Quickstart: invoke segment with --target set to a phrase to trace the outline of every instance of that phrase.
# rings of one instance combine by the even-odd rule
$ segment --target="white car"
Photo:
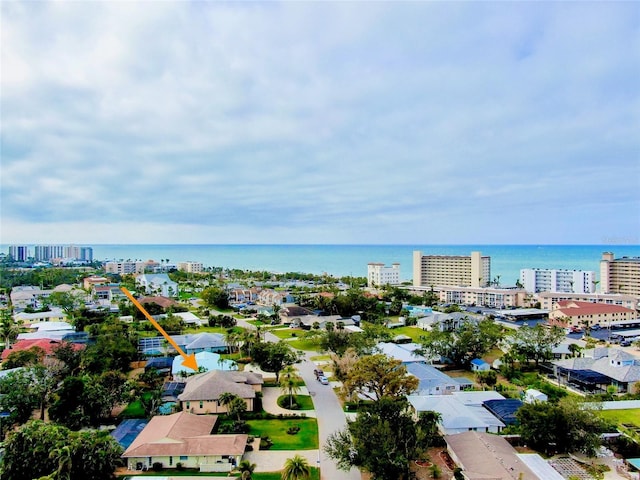
[[[319,382],[324,385],[328,385],[329,383],[329,382],[326,376],[322,375],[323,376],[319,376],[318,379]]]

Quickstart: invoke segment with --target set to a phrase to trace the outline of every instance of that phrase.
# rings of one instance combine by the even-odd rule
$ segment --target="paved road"
[[[320,450],[306,451],[299,452],[310,460],[311,465],[319,466],[321,470],[321,480],[361,480],[361,474],[359,470],[355,469],[345,472],[338,469],[334,461],[327,457],[323,450],[327,438],[333,433],[346,427],[346,416],[331,385],[323,385],[316,380],[313,370],[318,367],[309,359],[316,353],[305,352],[305,358],[301,363],[296,365],[300,375],[304,381],[313,400],[318,424]],[[298,452],[284,452],[269,456],[270,453],[275,454],[277,452],[248,452],[247,458],[259,466],[256,470],[265,471],[275,471],[281,469],[284,461]],[[266,341],[276,342],[280,339],[267,331],[264,336]],[[238,320],[238,325],[246,328],[255,329],[254,326],[243,320]],[[311,461],[310,456],[315,456],[315,460]]]
[[[333,433],[346,428],[346,417],[335,393],[330,385],[323,385],[315,379],[313,371],[316,366],[309,358],[310,354],[307,353],[305,361],[297,365],[300,375],[304,380],[313,399],[318,425],[320,448],[319,460],[321,471],[321,480],[361,480],[361,473],[356,469],[352,469],[348,472],[338,470],[335,462],[328,458],[322,449],[328,437]]]

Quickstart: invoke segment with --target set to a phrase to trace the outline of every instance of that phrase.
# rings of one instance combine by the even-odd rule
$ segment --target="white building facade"
[[[520,274],[520,280],[525,290],[532,293],[546,292],[575,293],[593,293],[595,289],[596,271],[567,270],[549,269],[535,269],[521,269]]]
[[[375,263],[373,262],[368,264],[368,271],[367,276],[368,282],[368,286],[371,287],[386,285],[400,285],[400,263],[393,263],[391,267],[387,267],[384,263]]]

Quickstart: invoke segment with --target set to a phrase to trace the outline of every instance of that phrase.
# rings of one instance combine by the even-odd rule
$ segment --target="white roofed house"
[[[498,433],[505,427],[504,423],[483,406],[484,401],[503,399],[505,398],[496,391],[472,391],[468,392],[453,392],[449,395],[411,395],[406,397],[415,412],[416,417],[420,412],[427,411],[437,412],[442,416],[439,425],[439,429],[443,435],[448,435],[470,431]]]

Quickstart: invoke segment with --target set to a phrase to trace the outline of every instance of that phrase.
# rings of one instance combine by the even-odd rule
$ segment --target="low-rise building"
[[[608,327],[612,322],[632,320],[636,319],[638,315],[636,311],[621,306],[598,303],[571,301],[560,301],[555,304],[549,314],[549,324],[558,325],[564,327],[589,327],[595,325],[599,325],[602,327]]]
[[[189,261],[182,262],[177,262],[177,270],[189,273],[200,273],[204,271],[204,267],[201,262]]]
[[[160,295],[164,297],[177,297],[179,292],[177,283],[171,280],[167,274],[161,274],[141,274],[136,277],[136,284],[143,288],[147,294],[151,294]]]
[[[368,264],[368,268],[367,279],[369,287],[378,287],[384,285],[400,285],[400,263],[393,263],[391,267],[387,267],[384,263],[375,263],[373,262]]]
[[[553,305],[561,301],[566,301],[571,300],[581,302],[599,303],[602,304],[623,306],[623,307],[634,310],[639,310],[639,299],[631,295],[615,294],[606,294],[598,293],[588,294],[549,292],[541,292],[535,296],[535,299],[540,302],[540,307],[545,310],[551,310]]]

